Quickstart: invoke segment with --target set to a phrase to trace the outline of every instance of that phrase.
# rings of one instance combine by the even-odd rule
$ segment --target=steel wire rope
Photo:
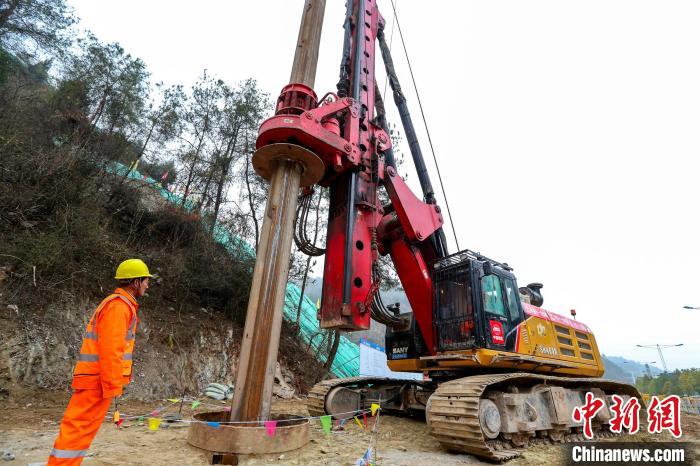
[[[396,20],[395,12],[394,11],[394,15],[392,18],[392,22],[390,34],[389,45],[389,51],[393,50],[392,49],[393,41],[394,27]],[[389,75],[385,76],[385,81],[383,93],[382,98],[383,101],[386,101],[386,95],[387,87],[389,80]],[[395,1],[398,3],[398,0]]]
[[[445,191],[433,144],[428,127],[427,122],[422,105],[419,93],[410,61],[397,14],[394,0],[390,0],[396,22],[397,27],[406,59],[420,111],[428,139],[436,169],[443,196],[446,206],[457,249],[460,250],[460,249],[448,200]]]

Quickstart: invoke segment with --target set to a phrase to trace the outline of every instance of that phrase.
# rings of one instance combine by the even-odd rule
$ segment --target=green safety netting
[[[328,354],[324,351],[320,351],[323,343],[323,332],[319,326],[316,306],[311,299],[304,295],[301,308],[300,319],[300,333],[302,338],[321,362],[325,362]],[[359,346],[352,342],[342,335],[331,370],[337,377],[351,377],[359,375]],[[216,225],[213,232],[215,240],[226,247],[229,252],[237,255],[243,252],[251,257],[255,257],[255,251],[249,244],[232,234],[224,227]],[[289,321],[295,322],[298,305],[301,294],[300,288],[295,283],[287,283],[284,306],[284,318]],[[133,169],[128,174],[128,178],[140,181],[150,186],[168,201],[177,204],[182,204],[182,198],[166,189],[157,181]],[[124,176],[128,171],[128,167],[120,163],[116,162],[107,169],[119,176]],[[194,207],[192,203],[187,201],[184,208],[190,209]]]

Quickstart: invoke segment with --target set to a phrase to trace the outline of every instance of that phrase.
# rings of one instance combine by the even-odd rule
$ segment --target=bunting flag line
[[[149,430],[153,431],[157,431],[160,425],[161,421],[161,419],[152,417],[148,417],[148,426]]]
[[[277,421],[273,420],[271,421],[265,421],[264,424],[268,436],[273,437],[275,434],[277,426]]]
[[[372,403],[371,406],[371,416],[375,416],[376,412],[380,409],[380,405],[375,403]]]
[[[331,432],[331,425],[332,421],[331,419],[331,415],[325,415],[320,417],[321,427],[322,425],[323,431],[327,434]]]
[[[148,414],[138,415],[133,415],[123,414],[117,409],[108,412],[106,418],[112,420],[116,419],[115,412],[119,412],[119,419],[123,421],[127,420],[132,420],[143,423],[152,418],[155,419],[165,420],[169,423],[177,422],[180,423],[207,423],[207,421],[201,421],[193,419],[172,418],[172,416],[163,417],[163,414],[171,409],[172,405],[158,407]],[[359,418],[362,415],[365,423],[369,428],[369,423],[366,418],[370,413],[370,409],[365,409],[340,413],[334,413],[333,416],[345,416],[338,420],[341,427],[349,420],[354,419],[360,428],[365,428]],[[324,419],[329,419],[326,421],[332,429],[334,419],[330,414],[323,416],[303,416],[287,419],[283,422],[295,420],[320,420],[323,427]],[[227,406],[213,405],[199,401],[185,398],[184,401],[188,402],[192,401],[192,406],[196,407],[201,406],[215,406],[225,412],[230,412],[231,408]],[[216,424],[256,424],[261,426],[264,421],[221,421]],[[183,399],[177,399],[179,402]]]

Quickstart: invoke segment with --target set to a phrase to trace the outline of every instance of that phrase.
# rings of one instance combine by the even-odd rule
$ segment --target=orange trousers
[[[65,412],[60,426],[60,430],[49,458],[47,466],[55,465],[68,466],[80,465],[101,425],[104,420],[112,399],[102,397],[102,390],[82,389],[76,389],[73,393]]]

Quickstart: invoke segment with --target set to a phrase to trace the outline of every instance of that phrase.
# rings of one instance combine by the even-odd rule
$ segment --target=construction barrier
[[[700,396],[680,396],[681,405],[680,408],[682,412],[696,415],[700,415]],[[643,392],[642,397],[644,404],[648,406],[651,400],[651,395]]]
[[[681,411],[689,414],[700,415],[700,396],[686,396],[681,398]]]

